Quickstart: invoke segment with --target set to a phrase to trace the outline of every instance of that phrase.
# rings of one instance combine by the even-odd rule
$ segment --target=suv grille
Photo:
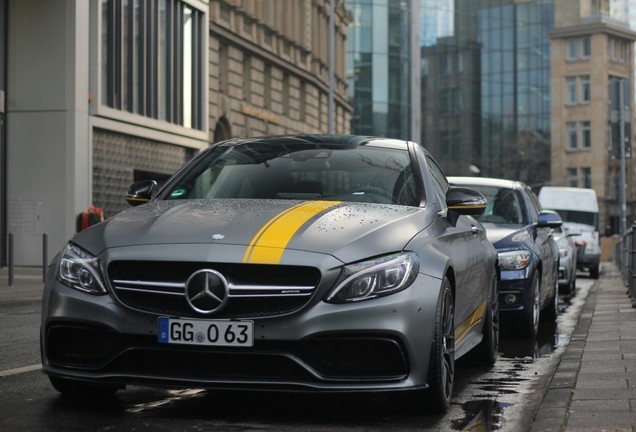
[[[320,281],[320,272],[313,267],[246,264],[159,262],[135,261],[115,261],[108,266],[108,273],[110,282],[116,296],[123,304],[138,310],[162,315],[190,317],[210,317],[226,319],[239,319],[276,316],[290,313],[298,310],[308,303]],[[211,269],[223,274],[229,285],[229,298],[223,309],[213,314],[202,314],[192,310],[185,297],[185,283],[194,272],[203,269]]]

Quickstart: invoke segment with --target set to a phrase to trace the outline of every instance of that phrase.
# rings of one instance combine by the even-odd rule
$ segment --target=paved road
[[[492,370],[480,370],[459,359],[457,366],[456,396],[449,412],[445,416],[407,412],[384,395],[313,395],[221,393],[204,391],[198,389],[182,390],[151,389],[133,386],[107,402],[86,400],[79,403],[62,397],[52,389],[39,367],[38,333],[40,314],[38,284],[42,274],[22,275],[18,296],[0,295],[0,431],[133,430],[173,431],[209,430],[260,431],[266,430],[359,431],[391,430],[395,431],[528,430],[566,345],[593,281],[583,277],[579,282],[579,293],[571,305],[562,305],[564,311],[556,325],[542,325],[540,337],[535,341],[518,339],[503,332],[500,358]]]

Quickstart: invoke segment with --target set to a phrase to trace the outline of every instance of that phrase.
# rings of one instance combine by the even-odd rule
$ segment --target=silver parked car
[[[575,295],[576,291],[577,253],[577,246],[573,238],[580,235],[580,231],[575,228],[570,228],[564,226],[553,228],[553,235],[559,249],[559,293],[570,297]]]
[[[267,390],[374,392],[401,390],[406,399],[440,411],[448,408],[452,395],[456,359],[471,351],[478,363],[492,365],[497,357],[498,337],[497,254],[480,223],[469,215],[481,212],[486,204],[482,194],[464,187],[450,187],[443,173],[425,149],[416,143],[371,137],[311,135],[228,140],[203,151],[158,189],[154,181],[137,183],[129,189],[128,200],[136,206],[76,235],[55,258],[48,272],[43,300],[41,333],[43,368],[55,388],[66,395],[107,395],[129,384]]]

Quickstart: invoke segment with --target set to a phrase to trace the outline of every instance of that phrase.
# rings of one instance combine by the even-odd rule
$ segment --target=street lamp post
[[[619,189],[620,217],[620,235],[623,236],[626,232],[626,177],[625,170],[626,172],[625,149],[625,121],[624,90],[623,88],[624,82],[623,78],[619,82],[619,125],[620,135],[619,139],[620,143],[620,174]]]

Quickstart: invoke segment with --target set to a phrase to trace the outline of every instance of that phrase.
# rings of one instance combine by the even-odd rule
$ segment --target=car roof
[[[449,176],[448,179],[449,183],[456,185],[470,185],[491,186],[503,188],[516,189],[521,189],[526,185],[522,182],[513,180],[497,178],[479,177],[463,176]]]
[[[341,145],[343,147],[355,147],[363,145],[368,145],[406,150],[408,147],[408,141],[397,139],[370,136],[337,134],[304,134],[300,135],[283,135],[245,138],[235,138],[213,144],[213,146],[238,146],[255,143],[272,144],[313,144]]]

